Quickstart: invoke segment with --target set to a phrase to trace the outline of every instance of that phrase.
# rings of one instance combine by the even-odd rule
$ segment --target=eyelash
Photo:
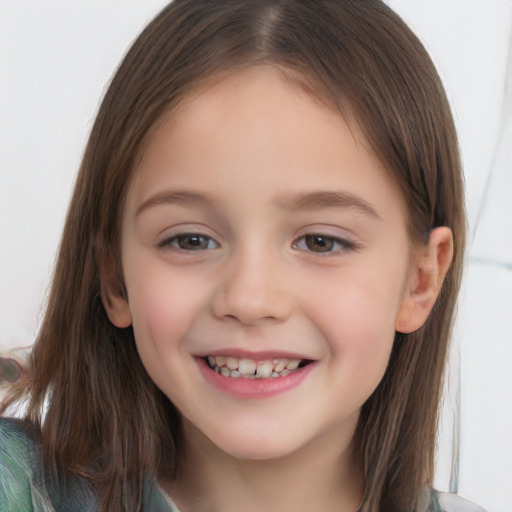
[[[318,233],[312,233],[301,236],[293,242],[292,248],[302,251],[309,252],[325,256],[343,252],[355,251],[359,248],[358,244],[348,240]],[[217,249],[220,245],[211,237],[201,233],[187,232],[177,234],[167,238],[158,244],[159,248],[169,247],[186,252],[199,252],[207,250]],[[195,240],[196,248],[187,248],[180,246],[187,238],[190,241]],[[313,244],[319,245],[322,250],[316,251],[311,248]],[[206,246],[200,246],[201,242],[206,242]]]
[[[310,233],[299,238],[291,245],[295,249],[310,252],[321,255],[329,256],[334,254],[359,250],[359,245],[349,240],[335,237],[318,233]],[[308,241],[312,243],[323,244],[326,250],[314,251],[308,243]],[[304,245],[307,247],[300,247],[300,245]]]
[[[170,247],[181,251],[188,252],[198,252],[206,250],[217,249],[220,245],[214,239],[207,235],[201,233],[189,232],[179,233],[163,240],[158,245],[159,248],[163,248]],[[188,248],[180,247],[180,241],[182,242],[188,238],[189,240],[196,239],[202,239],[207,241],[207,246],[203,248],[202,247],[196,248]],[[214,247],[210,247],[211,243],[215,245]]]

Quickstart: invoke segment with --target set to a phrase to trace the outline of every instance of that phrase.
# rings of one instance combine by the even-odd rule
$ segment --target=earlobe
[[[430,234],[428,243],[420,251],[416,256],[410,278],[395,321],[395,328],[397,332],[409,333],[419,329],[426,321],[436,301],[453,257],[453,237],[451,229],[443,226],[433,229]]]
[[[101,295],[103,304],[107,313],[108,318],[112,324],[119,328],[128,328],[132,323],[131,313],[127,299],[125,299],[121,292],[102,288]]]

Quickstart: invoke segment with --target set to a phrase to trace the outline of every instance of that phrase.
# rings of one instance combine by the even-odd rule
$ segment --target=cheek
[[[176,398],[173,394],[173,389],[181,389],[185,367],[184,361],[187,361],[184,341],[197,314],[198,309],[197,298],[186,292],[191,289],[179,284],[179,280],[165,280],[160,274],[158,279],[152,279],[147,272],[145,278],[132,283],[131,289],[127,284],[130,308],[132,312],[132,323],[135,340],[139,356],[148,374],[158,387],[172,400]]]
[[[163,350],[169,347],[178,345],[186,335],[188,330],[201,309],[201,296],[191,281],[178,274],[171,273],[162,265],[153,264],[144,266],[144,271],[126,273],[132,277],[126,280],[128,298],[135,338],[140,351],[145,351],[146,345],[152,345],[151,349]]]
[[[394,323],[402,295],[400,281],[364,272],[353,271],[348,275],[339,280],[340,285],[336,287],[336,279],[322,287],[317,287],[315,293],[310,295],[308,299],[311,308],[316,311],[315,316],[320,319],[322,329],[333,334],[330,338],[341,339],[344,343],[357,345],[362,350],[367,344],[373,345],[381,340],[385,342],[394,335]]]
[[[333,355],[333,359],[344,366],[351,375],[353,380],[363,386],[367,382],[372,386],[372,380],[376,385],[383,375],[388,363],[395,333],[393,319],[391,312],[385,311],[381,304],[366,298],[360,301],[356,300],[342,309],[337,316],[339,320],[328,334]]]
[[[362,405],[374,391],[382,379],[388,365],[395,337],[393,309],[385,302],[380,301],[374,294],[354,293],[349,301],[340,301],[330,317],[331,323],[326,317],[324,336],[327,338],[332,357],[331,362],[336,371],[339,388],[344,390],[353,397],[358,406]]]
[[[350,272],[340,274],[339,279],[332,279],[321,287],[313,288],[316,292],[308,297],[310,311],[327,344],[334,364],[343,366],[345,376],[349,375],[355,386],[361,386],[371,392],[381,379],[387,366],[395,335],[395,320],[402,294],[403,272],[380,271],[378,265],[372,273],[367,265],[359,269],[350,268]]]

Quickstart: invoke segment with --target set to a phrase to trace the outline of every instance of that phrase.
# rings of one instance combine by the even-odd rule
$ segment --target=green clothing
[[[97,512],[97,505],[94,491],[86,481],[74,476],[68,476],[64,482],[60,481],[58,486],[49,478],[43,478],[41,448],[27,424],[17,420],[0,418],[0,512]],[[419,502],[423,502],[415,512],[484,512],[481,508],[455,495],[428,490]],[[164,495],[155,482],[145,481],[143,488],[143,502],[141,512],[179,512],[170,498]]]
[[[97,506],[95,493],[89,484],[84,480],[74,476],[67,476],[64,481],[60,481],[58,487],[49,476],[43,477],[42,465],[41,448],[34,435],[26,424],[19,421],[0,417],[0,512],[97,512]],[[155,483],[148,481],[143,485],[143,499],[142,512],[179,512],[171,506],[159,490]]]

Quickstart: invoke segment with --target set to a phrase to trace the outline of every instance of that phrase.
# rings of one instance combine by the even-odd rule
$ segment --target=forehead
[[[135,176],[132,191],[142,200],[162,185],[162,180],[177,188],[199,187],[203,185],[218,193],[228,188],[232,191],[237,184],[252,183],[254,195],[270,184],[275,191],[299,192],[301,188],[328,190],[342,186],[350,193],[364,193],[365,187],[378,193],[379,189],[369,186],[379,182],[381,191],[399,196],[379,159],[375,156],[354,119],[329,106],[274,68],[267,66],[233,73],[191,93],[154,128]]]
[[[202,82],[185,95],[175,108],[162,118],[161,122],[171,126],[177,118],[181,127],[186,117],[190,123],[197,119],[203,126],[210,120],[228,119],[235,116],[239,119],[245,115],[252,125],[262,120],[268,127],[278,119],[277,113],[292,113],[304,119],[313,117],[318,118],[323,117],[324,124],[328,120],[337,124],[347,125],[359,142],[366,145],[366,141],[348,104],[342,106],[343,101],[333,101],[311,80],[298,73],[274,64],[264,64],[236,70],[228,71],[211,77]],[[253,108],[257,104],[257,111]]]

